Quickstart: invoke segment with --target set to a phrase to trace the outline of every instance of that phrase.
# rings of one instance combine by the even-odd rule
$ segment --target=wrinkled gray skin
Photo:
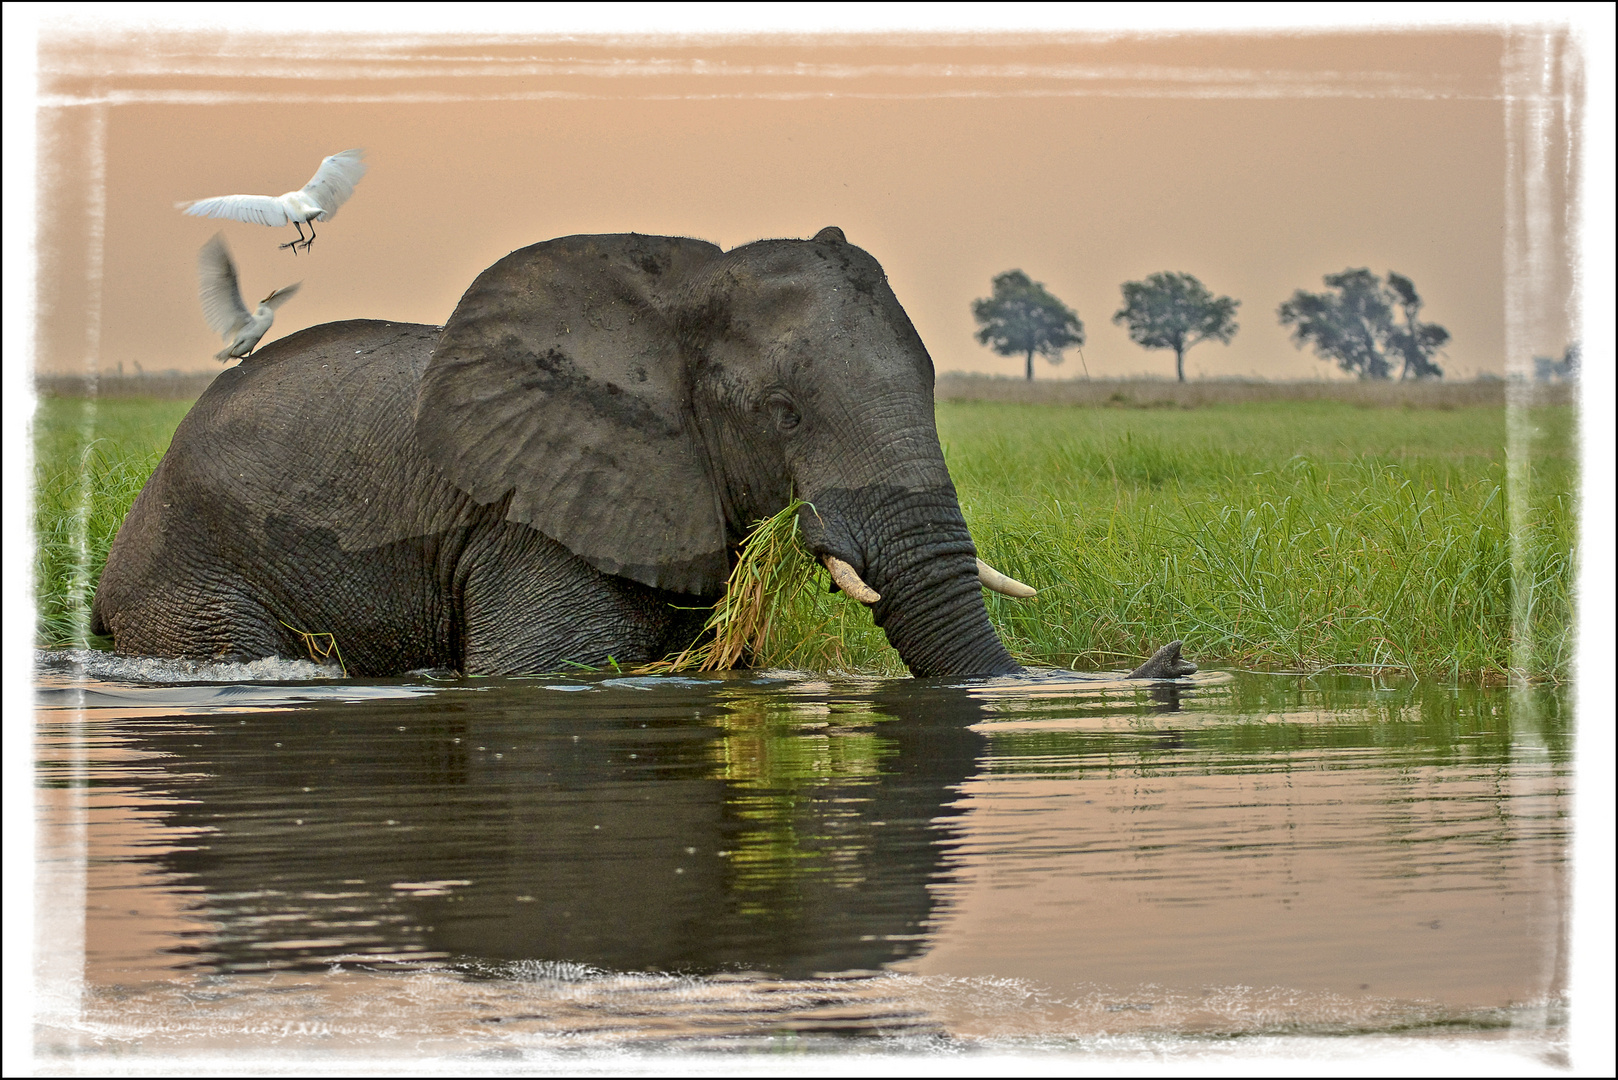
[[[1128,675],[1129,679],[1169,679],[1188,676],[1197,672],[1198,668],[1195,663],[1183,657],[1181,653],[1183,642],[1179,640],[1174,640],[1160,648],[1143,664]]]
[[[800,519],[810,549],[846,560],[879,594],[873,616],[915,675],[993,675],[1019,670],[988,622],[970,538],[935,434],[932,361],[875,260],[830,227],[809,241],[763,241],[726,252],[701,241],[629,234],[559,238],[511,253],[476,279],[444,328],[363,320],[323,325],[281,339],[216,380],[184,420],[113,544],[93,605],[93,627],[124,653],[199,659],[309,656],[308,634],[332,635],[351,675],[384,675],[436,665],[491,675],[656,659],[692,641],[706,605],[717,598],[748,524],[779,511],[794,492],[817,509]]]
[[[170,450],[132,508],[110,554],[95,600],[93,626],[125,653],[205,659],[309,655],[302,632],[333,635],[351,674],[378,675],[437,665],[485,675],[657,658],[691,641],[705,605],[720,594],[734,548],[750,522],[778,511],[794,491],[818,508],[801,522],[811,550],[844,558],[883,596],[873,614],[916,674],[997,674],[1017,669],[989,624],[975,573],[974,551],[935,436],[930,358],[874,260],[830,228],[811,241],[765,241],[727,252],[697,240],[631,235],[565,237],[515,252],[477,278],[444,328],[365,321],[323,325],[282,339],[217,379],[178,428]]]

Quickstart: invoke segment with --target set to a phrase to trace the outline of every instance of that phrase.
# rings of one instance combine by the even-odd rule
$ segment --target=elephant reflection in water
[[[198,904],[217,931],[183,950],[217,971],[323,967],[337,957],[422,956],[489,962],[558,961],[621,971],[760,971],[785,977],[873,969],[920,951],[935,913],[932,886],[950,874],[945,859],[960,784],[972,773],[986,740],[967,726],[983,718],[966,693],[933,688],[922,705],[894,690],[850,704],[775,697],[752,690],[704,692],[647,716],[627,708],[580,709],[563,717],[534,716],[532,699],[494,689],[472,710],[405,710],[375,703],[219,721],[229,739],[197,739],[194,717],[175,727],[144,721],[127,732],[136,747],[173,755],[155,786],[172,799],[171,825],[197,832],[197,841],[151,857],[200,892]],[[803,708],[824,714],[805,733]]]

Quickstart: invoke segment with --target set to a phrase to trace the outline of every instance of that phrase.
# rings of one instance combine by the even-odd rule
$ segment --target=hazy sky
[[[1274,310],[1295,288],[1321,289],[1321,276],[1353,266],[1408,274],[1453,340],[1441,362],[1453,378],[1504,370],[1505,135],[1501,84],[1506,32],[1485,29],[1374,33],[947,36],[709,41],[120,33],[43,39],[41,60],[41,210],[38,369],[211,369],[220,343],[202,323],[195,254],[219,230],[234,250],[249,301],[301,279],[267,340],[322,322],[358,316],[442,323],[477,272],[513,249],[563,234],[629,231],[696,236],[728,247],[765,237],[806,237],[833,223],[881,261],[940,369],[1021,374],[1022,358],[1001,358],[975,343],[969,305],[1003,269],[1021,268],[1079,311],[1089,343],[1057,369],[1038,360],[1038,376],[1173,374],[1172,353],[1142,351],[1112,322],[1121,282],[1161,270],[1183,270],[1242,302],[1234,344],[1203,343],[1187,354],[1188,376],[1336,377],[1337,369],[1292,345]],[[365,146],[372,170],[306,256],[277,249],[294,231],[184,216],[176,201],[234,193],[279,194],[303,185],[325,154]],[[1532,351],[1559,355],[1572,332],[1559,316],[1535,330]],[[1570,294],[1565,239],[1557,232],[1551,292]]]

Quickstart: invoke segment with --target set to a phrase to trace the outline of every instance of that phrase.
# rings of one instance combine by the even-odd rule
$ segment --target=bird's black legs
[[[308,238],[304,237],[300,223],[294,219],[293,223],[298,232],[298,238],[293,241],[279,245],[280,250],[291,247],[295,255],[300,242],[304,247],[306,252],[315,237],[312,220],[310,224],[310,234]]]
[[[284,249],[291,247],[295,256],[300,242],[305,242],[300,223],[294,219],[293,223],[298,232],[298,238],[293,241],[279,245],[279,249]]]

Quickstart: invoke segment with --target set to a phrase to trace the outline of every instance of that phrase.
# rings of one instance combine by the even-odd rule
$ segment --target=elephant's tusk
[[[851,565],[831,555],[825,555],[824,562],[834,581],[842,591],[852,598],[867,605],[876,603],[881,597],[865,583]]]
[[[1037,590],[998,571],[979,558],[976,563],[979,580],[983,586],[993,591],[1015,598],[1028,598],[1037,595]]]

